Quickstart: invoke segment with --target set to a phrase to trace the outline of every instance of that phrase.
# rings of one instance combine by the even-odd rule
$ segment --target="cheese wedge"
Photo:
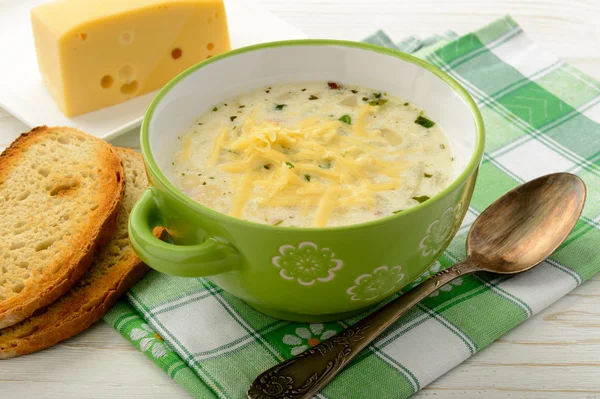
[[[222,0],[106,0],[100,1],[78,0],[58,0],[35,8],[31,12],[33,30],[40,72],[45,85],[65,115],[69,117],[117,104],[161,87],[178,74],[194,64],[230,49],[225,10]]]

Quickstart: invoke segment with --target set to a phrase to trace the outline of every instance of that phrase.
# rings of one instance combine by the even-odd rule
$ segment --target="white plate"
[[[144,95],[121,104],[72,118],[68,118],[63,115],[45,88],[38,71],[29,15],[30,9],[49,0],[0,0],[0,106],[31,127],[42,125],[57,126],[71,126],[103,139],[113,138],[139,125],[147,107],[154,96],[155,92]],[[232,47],[237,48],[249,45],[277,40],[300,39],[307,37],[304,33],[273,15],[269,12],[244,0],[225,0]]]

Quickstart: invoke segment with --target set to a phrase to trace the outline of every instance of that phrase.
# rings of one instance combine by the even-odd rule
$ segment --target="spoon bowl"
[[[575,225],[582,211],[586,195],[586,186],[579,177],[568,173],[558,173],[540,177],[516,188],[504,195],[487,208],[473,224],[467,237],[467,252],[471,261],[477,264],[478,268],[485,271],[502,274],[509,274],[521,272],[531,268],[543,261],[565,240]]]

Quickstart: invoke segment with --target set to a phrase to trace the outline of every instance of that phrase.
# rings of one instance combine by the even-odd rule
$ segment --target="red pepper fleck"
[[[182,50],[179,48],[173,49],[171,55],[173,59],[179,59],[182,55]]]
[[[329,87],[329,88],[333,90],[337,90],[341,89],[341,86],[334,82],[329,82],[327,83]]]

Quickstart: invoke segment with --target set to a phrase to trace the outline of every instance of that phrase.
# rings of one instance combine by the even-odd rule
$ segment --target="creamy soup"
[[[441,127],[423,111],[394,96],[361,87],[331,82],[306,83],[274,85],[249,92],[215,106],[202,115],[189,130],[180,136],[173,162],[174,183],[194,200],[217,211],[239,218],[260,223],[296,227],[314,227],[348,225],[368,221],[398,213],[429,199],[448,185],[453,175],[453,152]]]

